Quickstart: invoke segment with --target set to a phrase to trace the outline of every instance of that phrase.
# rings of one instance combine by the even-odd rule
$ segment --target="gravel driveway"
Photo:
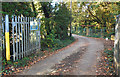
[[[96,70],[95,66],[97,62],[97,59],[100,59],[97,57],[101,56],[99,54],[101,53],[97,52],[104,49],[104,47],[103,43],[94,39],[81,36],[73,34],[73,38],[74,36],[77,40],[78,37],[78,42],[76,43],[70,47],[62,51],[61,51],[54,55],[50,56],[47,58],[35,64],[28,69],[25,70],[21,73],[16,74],[19,75],[45,75],[49,73],[54,71],[55,69],[56,68],[52,68],[57,64],[60,64],[63,60],[69,56],[70,57],[74,57],[71,55],[75,55],[73,54],[81,52],[81,47],[82,48],[83,47],[85,47],[85,49],[86,50],[82,51],[83,52],[85,53],[80,53],[81,57],[80,55],[80,58],[76,58],[78,62],[75,65],[73,62],[72,66],[77,66],[77,68],[76,68],[72,71],[66,73],[66,74],[73,75],[96,75],[96,71],[94,70]],[[73,60],[75,60],[74,58]]]

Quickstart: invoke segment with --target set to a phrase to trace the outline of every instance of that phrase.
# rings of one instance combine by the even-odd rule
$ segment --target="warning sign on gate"
[[[36,21],[30,21],[30,30],[38,30],[38,22]]]

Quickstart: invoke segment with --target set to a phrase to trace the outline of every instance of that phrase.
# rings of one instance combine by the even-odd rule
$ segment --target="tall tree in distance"
[[[59,8],[55,14],[54,20],[55,22],[55,26],[57,37],[55,37],[59,39],[63,39],[67,37],[68,37],[68,26],[70,23],[70,19],[72,19],[71,13],[70,12],[68,8],[67,10],[66,4],[62,3],[62,4]]]
[[[47,32],[47,36],[48,35],[51,33],[51,27],[50,29],[51,25],[48,23],[50,23],[50,19],[52,16],[52,12],[53,6],[52,8],[51,2],[40,2],[41,6],[41,10],[42,10],[46,19],[45,20],[45,28]]]
[[[36,18],[37,14],[36,9],[33,1],[32,3],[32,7]]]

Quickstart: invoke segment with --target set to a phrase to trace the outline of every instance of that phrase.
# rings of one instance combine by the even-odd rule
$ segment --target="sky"
[[[53,0],[52,3],[53,1],[52,6],[54,7],[56,5],[54,4],[63,0]]]

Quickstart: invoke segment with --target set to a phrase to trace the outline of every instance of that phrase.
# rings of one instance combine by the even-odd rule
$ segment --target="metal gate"
[[[40,49],[40,20],[39,18],[31,17],[15,16],[10,16],[6,15],[2,17],[2,48],[3,52],[2,54],[4,58],[5,56],[7,60],[13,59],[12,60],[14,61],[19,59],[23,59],[22,58],[31,54],[33,53],[31,52],[38,50],[36,49]],[[30,22],[34,22],[35,21],[35,19],[38,24],[38,29],[36,30],[32,30],[30,24]]]

